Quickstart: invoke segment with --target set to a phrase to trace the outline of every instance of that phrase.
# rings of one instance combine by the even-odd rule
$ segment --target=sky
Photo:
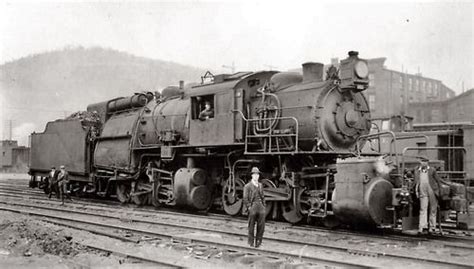
[[[128,52],[136,55],[176,62],[216,70],[222,69],[222,65],[232,65],[233,61],[238,70],[255,70],[268,69],[270,65],[282,70],[294,68],[307,61],[329,62],[331,57],[344,58],[349,50],[357,50],[364,58],[386,57],[387,68],[414,73],[420,70],[423,75],[439,79],[459,93],[463,82],[465,88],[473,88],[473,33],[474,29],[473,2],[446,1],[441,3],[425,2],[323,2],[310,1],[282,2],[265,1],[215,2],[182,1],[178,2],[82,2],[78,1],[60,2],[19,3],[13,2],[2,2],[0,14],[0,64],[31,54],[62,48],[66,46],[101,46]]]
[[[69,46],[98,46],[115,49],[150,58],[176,62],[202,68],[230,72],[223,65],[230,66],[234,62],[237,70],[252,70],[272,69],[286,70],[300,67],[303,62],[312,61],[328,63],[332,57],[345,58],[349,50],[358,50],[361,58],[387,57],[387,68],[414,74],[419,71],[425,76],[441,80],[459,94],[463,89],[474,88],[473,16],[474,2],[450,1],[439,2],[415,1],[388,2],[290,1],[281,2],[275,1],[204,2],[200,1],[158,2],[87,2],[83,1],[19,3],[15,1],[3,1],[0,5],[0,64],[32,54],[59,49]]]

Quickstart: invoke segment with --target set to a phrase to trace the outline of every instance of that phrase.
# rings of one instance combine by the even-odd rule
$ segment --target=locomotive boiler
[[[138,205],[148,204],[197,210],[221,210],[230,215],[244,214],[243,201],[243,187],[248,180],[251,167],[258,166],[263,173],[262,181],[267,202],[267,218],[282,218],[291,223],[310,217],[325,221],[338,220],[349,223],[351,210],[358,207],[351,202],[350,185],[337,183],[351,179],[335,180],[335,175],[349,175],[353,167],[336,164],[338,158],[342,160],[354,156],[354,151],[364,143],[358,138],[369,133],[371,126],[369,105],[363,93],[368,87],[368,61],[359,58],[357,52],[351,51],[348,57],[337,66],[326,67],[320,63],[305,63],[302,67],[303,73],[267,71],[214,75],[209,72],[204,75],[200,84],[189,86],[167,87],[158,95],[142,93],[89,105],[85,114],[93,117],[72,118],[48,123],[45,132],[32,134],[32,151],[30,169],[31,176],[46,176],[50,165],[65,164],[68,168],[74,191],[80,194],[93,193],[104,196],[114,196],[123,203],[132,202]],[[369,210],[355,211],[359,219],[380,223],[376,218],[387,214],[377,212],[391,203],[392,183],[388,180],[370,189]],[[353,189],[365,196],[365,189]],[[201,117],[201,112],[206,109],[207,117]],[[356,198],[357,203],[364,198]],[[369,214],[375,210],[377,214]]]

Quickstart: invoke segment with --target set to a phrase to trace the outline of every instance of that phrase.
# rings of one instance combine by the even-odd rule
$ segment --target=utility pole
[[[226,68],[231,70],[232,74],[234,74],[236,69],[235,64],[235,62],[233,61],[231,66],[226,65],[222,65],[223,68]]]
[[[9,123],[9,139],[11,142],[12,138],[12,121],[10,118]]]

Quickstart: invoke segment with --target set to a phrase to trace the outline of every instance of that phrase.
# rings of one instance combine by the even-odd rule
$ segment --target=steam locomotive
[[[221,210],[230,215],[243,214],[243,187],[248,180],[251,167],[258,166],[263,173],[262,180],[267,203],[267,218],[282,218],[291,223],[298,223],[304,219],[315,218],[327,224],[339,221],[350,224],[395,225],[409,203],[410,192],[400,173],[379,174],[374,167],[381,161],[380,156],[362,156],[360,151],[371,128],[369,104],[362,92],[368,88],[368,62],[358,57],[358,52],[350,51],[348,58],[325,70],[323,63],[303,63],[303,73],[268,71],[213,75],[208,71],[202,78],[201,84],[192,86],[166,87],[161,94],[142,93],[89,105],[83,116],[49,122],[44,132],[31,134],[30,173],[34,179],[46,177],[51,165],[67,165],[73,192],[79,195],[91,193],[103,196],[115,196],[121,203],[149,204],[202,211],[212,209]],[[207,101],[213,111],[205,117],[200,117]],[[468,201],[462,200],[456,210],[463,211]]]

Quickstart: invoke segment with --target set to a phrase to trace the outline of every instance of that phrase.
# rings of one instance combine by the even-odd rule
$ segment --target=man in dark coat
[[[416,168],[414,172],[415,188],[416,195],[420,200],[419,229],[419,233],[423,233],[428,230],[430,233],[435,231],[438,202],[440,196],[441,182],[449,186],[449,183],[441,179],[434,168],[430,167],[427,159],[424,158],[420,160],[420,166]],[[429,220],[429,226],[428,223],[428,218]]]
[[[53,192],[55,192],[57,197],[58,198],[59,198],[59,194],[57,182],[57,178],[60,171],[58,170],[53,166],[52,165],[51,170],[48,176],[49,184],[48,183],[49,193],[48,198],[51,198]]]
[[[204,110],[202,110],[199,114],[199,119],[203,121],[214,117],[214,112],[209,101],[206,101]]]
[[[265,209],[266,205],[264,196],[263,187],[261,183],[259,183],[260,173],[259,169],[257,167],[253,167],[251,171],[251,175],[252,177],[251,181],[244,186],[244,190],[243,199],[244,205],[248,210],[248,244],[251,246],[260,247],[263,237],[265,225]],[[254,233],[255,225],[257,226],[256,230],[256,234]]]
[[[68,172],[65,170],[65,166],[63,165],[60,166],[60,171],[57,178],[59,191],[62,203],[63,206],[64,204],[64,199],[66,195],[69,198],[67,199],[71,199],[68,193],[67,189],[67,185],[69,182],[68,176]]]

